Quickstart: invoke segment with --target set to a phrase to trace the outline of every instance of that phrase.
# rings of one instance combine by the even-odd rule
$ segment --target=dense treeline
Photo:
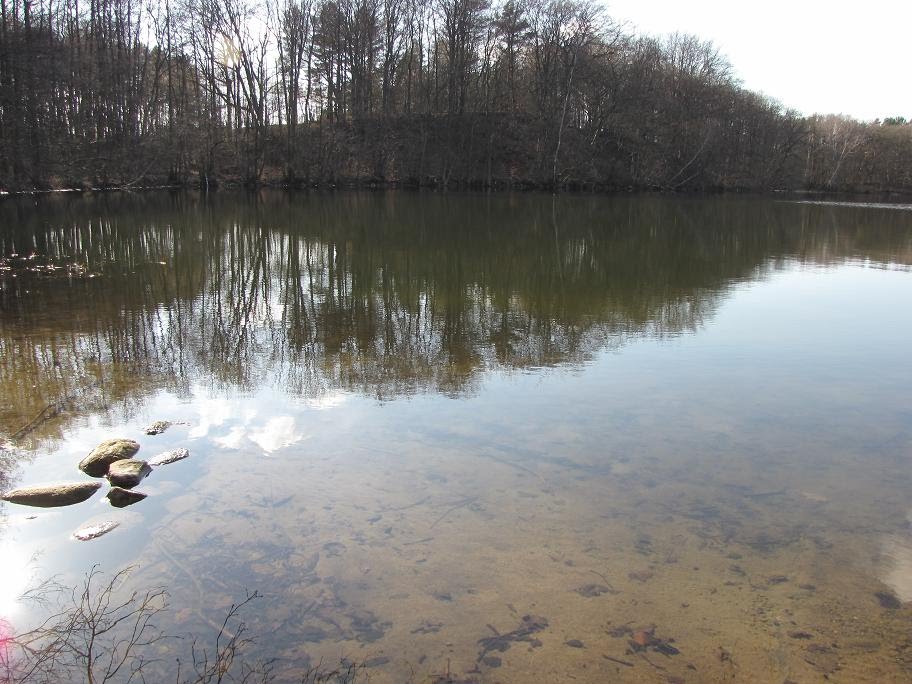
[[[712,44],[684,34],[658,38],[628,35],[592,0],[513,0],[493,5],[487,0],[153,0],[0,0],[0,188],[15,188],[235,181],[311,183],[375,182],[419,185],[698,189],[801,189],[912,192],[912,125],[900,118],[865,124],[843,116],[804,117],[740,86],[728,62]]]

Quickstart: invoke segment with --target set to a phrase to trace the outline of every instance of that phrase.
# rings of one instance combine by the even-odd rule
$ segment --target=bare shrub
[[[0,676],[5,684],[76,682],[91,684],[126,682],[162,681],[161,672],[168,668],[160,657],[160,646],[167,640],[181,641],[185,638],[166,634],[156,624],[156,618],[168,609],[168,592],[162,587],[122,594],[120,590],[132,568],[126,568],[109,577],[94,565],[80,586],[69,590],[52,580],[43,583],[23,596],[23,600],[57,606],[57,610],[39,626],[21,634],[4,637],[0,647]],[[211,645],[203,645],[195,638],[190,638],[189,666],[184,666],[178,657],[174,684],[205,684],[227,682],[272,682],[272,661],[251,663],[245,659],[245,651],[255,644],[239,614],[245,606],[261,596],[255,592],[230,607]]]

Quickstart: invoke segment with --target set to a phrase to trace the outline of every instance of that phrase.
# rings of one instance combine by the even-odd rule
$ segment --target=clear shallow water
[[[912,317],[912,215],[880,209],[792,204],[761,200],[375,194],[267,196],[138,195],[0,203],[1,251],[85,266],[73,276],[35,274],[14,258],[0,274],[0,432],[11,436],[41,413],[4,460],[8,486],[82,478],[74,465],[100,440],[117,435],[139,440],[144,458],[174,447],[189,447],[192,458],[158,469],[138,488],[150,497],[124,510],[111,509],[101,494],[78,506],[47,511],[3,504],[1,611],[14,623],[28,620],[16,597],[33,579],[57,573],[74,585],[95,561],[108,571],[134,564],[133,586],[167,585],[174,604],[163,627],[203,634],[249,589],[265,595],[244,614],[264,656],[278,656],[283,680],[310,662],[368,661],[373,681],[431,681],[442,673],[482,681],[715,681],[734,677],[758,681],[907,681],[912,675],[912,545],[910,492],[912,445]],[[633,631],[651,627],[680,653],[630,652]],[[87,544],[68,538],[76,527],[95,518],[119,520],[121,528]],[[159,418],[183,423],[148,437],[141,428]],[[489,640],[534,625],[526,640]],[[901,608],[884,608],[876,593],[896,596]]]

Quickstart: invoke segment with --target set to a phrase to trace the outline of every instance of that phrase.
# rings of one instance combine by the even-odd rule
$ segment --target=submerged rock
[[[125,507],[142,500],[148,496],[144,493],[131,491],[120,487],[112,487],[106,496],[112,506],[119,508]]]
[[[148,460],[149,465],[155,467],[172,463],[189,457],[189,451],[185,448],[179,448],[162,453]]]
[[[167,421],[155,421],[144,430],[145,434],[150,435],[157,435],[162,433],[168,429],[172,424],[171,422]]]
[[[609,586],[598,584],[586,584],[574,590],[577,593],[584,597],[589,598],[598,597],[605,593],[614,594],[620,593]]]
[[[86,541],[94,539],[106,534],[119,526],[119,523],[114,521],[103,521],[105,522],[95,523],[84,525],[78,529],[73,534],[74,538],[81,541]]]
[[[147,475],[151,473],[151,468],[146,461],[135,459],[125,459],[116,461],[110,465],[107,476],[112,485],[129,489],[140,483]]]
[[[140,446],[136,441],[125,439],[113,439],[102,442],[79,463],[79,469],[92,477],[102,477],[107,473],[110,465],[117,461],[130,458],[138,452]]]
[[[893,610],[898,609],[902,607],[902,602],[891,592],[882,591],[874,593],[881,607]]]
[[[54,485],[31,487],[17,489],[0,496],[0,499],[13,503],[39,507],[53,507],[66,506],[80,503],[90,498],[102,485],[98,482],[80,482]]]

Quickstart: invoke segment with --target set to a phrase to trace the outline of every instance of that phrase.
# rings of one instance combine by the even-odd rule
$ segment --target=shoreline
[[[94,186],[9,190],[0,188],[0,202],[4,199],[69,194],[84,195],[110,193],[151,192],[197,192],[204,194],[223,192],[257,192],[263,190],[294,192],[340,192],[365,191],[376,192],[397,191],[466,194],[479,193],[502,194],[506,193],[533,194],[613,196],[648,195],[689,197],[708,197],[733,196],[787,199],[812,203],[817,199],[830,198],[834,201],[841,199],[849,204],[870,203],[873,198],[878,198],[886,205],[900,204],[912,200],[912,192],[904,190],[850,190],[717,188],[699,189],[570,184],[556,189],[543,184],[527,183],[497,183],[490,185],[479,183],[422,183],[391,181],[351,181],[310,183],[302,182],[295,183],[263,181],[252,184],[229,178],[206,186],[199,183]]]

